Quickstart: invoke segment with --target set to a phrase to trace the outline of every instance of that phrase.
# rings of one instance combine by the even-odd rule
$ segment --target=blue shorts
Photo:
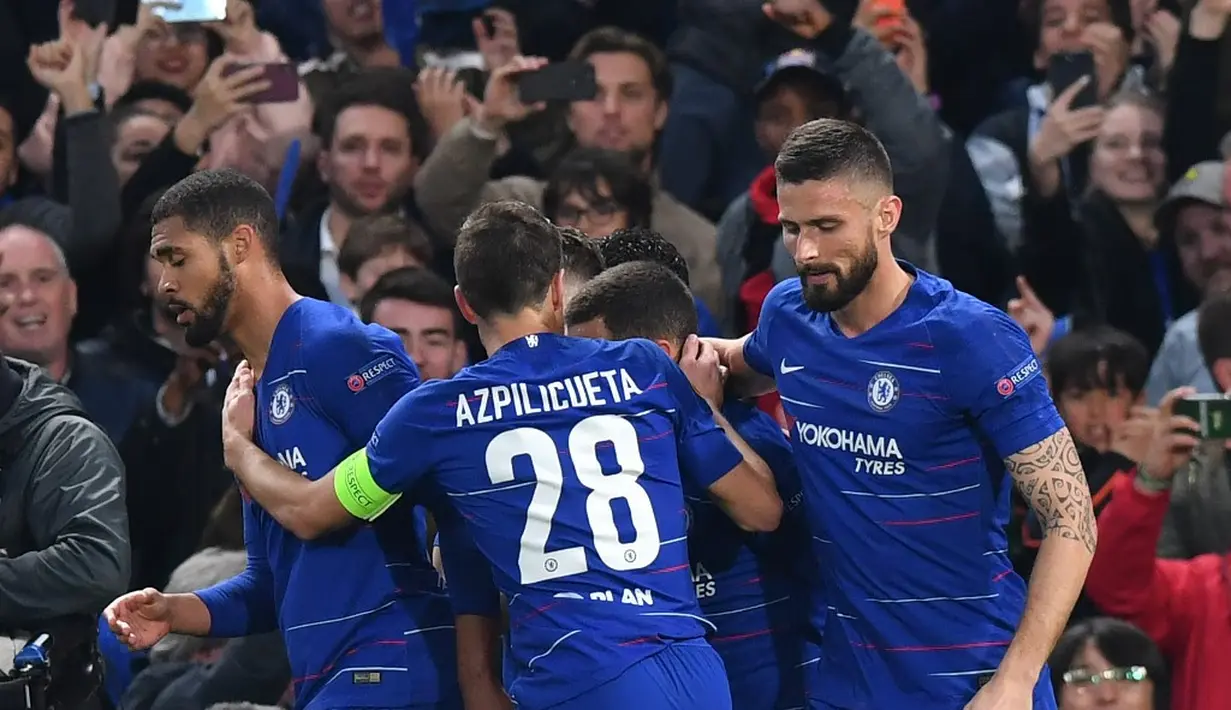
[[[638,662],[610,681],[555,706],[551,710],[637,710],[732,710],[732,705],[724,666],[717,652],[705,641],[699,639],[673,643],[657,653]]]

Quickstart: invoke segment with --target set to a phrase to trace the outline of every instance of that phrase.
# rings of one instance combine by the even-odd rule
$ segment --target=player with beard
[[[780,283],[769,293],[755,332],[736,341],[713,341],[733,381],[748,390],[776,385],[787,413],[816,555],[825,575],[824,633],[821,659],[809,677],[812,708],[909,707],[919,710],[1056,708],[1045,664],[1082,586],[1097,538],[1089,490],[1071,437],[1056,411],[1027,336],[1007,315],[892,256],[890,240],[902,212],[887,154],[873,135],[853,123],[824,119],[800,126],[787,140],[775,163],[780,216],[786,245],[796,262],[800,279]],[[1014,573],[1005,548],[1011,477],[1039,516],[1046,533],[1029,587]]]
[[[242,574],[214,587],[187,594],[165,594],[148,589],[121,596],[104,613],[113,631],[132,648],[147,648],[169,633],[228,638],[282,629],[294,678],[297,707],[460,708],[452,609],[439,587],[409,505],[394,506],[375,524],[350,526],[314,542],[303,542],[244,494],[244,524],[249,566]],[[379,326],[362,324],[348,309],[295,294],[284,278],[273,256],[278,224],[272,200],[260,185],[233,171],[196,172],[168,190],[154,207],[151,253],[163,266],[157,287],[191,347],[202,347],[225,335],[235,342],[258,378],[257,440],[263,449],[308,479],[321,477],[369,439],[376,425],[394,403],[417,386],[420,377],[397,336]],[[446,517],[438,520],[448,549],[453,522]]]

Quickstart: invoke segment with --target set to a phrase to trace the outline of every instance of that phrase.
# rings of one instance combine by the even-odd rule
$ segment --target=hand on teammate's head
[[[723,400],[723,379],[718,354],[714,346],[695,335],[690,335],[685,342],[681,351],[680,366],[698,394],[715,408],[720,408]]]

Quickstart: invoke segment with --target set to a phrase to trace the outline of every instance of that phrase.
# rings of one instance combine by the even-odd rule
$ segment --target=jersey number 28
[[[660,546],[658,525],[649,495],[637,480],[645,469],[636,430],[626,419],[613,415],[595,415],[581,420],[569,433],[568,450],[579,482],[589,490],[585,504],[586,516],[593,538],[593,549],[605,565],[614,570],[624,571],[644,568],[656,559]],[[528,457],[535,474],[534,488],[520,540],[519,567],[522,584],[531,584],[582,573],[589,569],[583,545],[547,552],[546,547],[564,483],[563,466],[555,443],[549,434],[538,428],[523,427],[502,432],[490,442],[485,455],[486,466],[493,486],[514,482],[513,460],[520,456]],[[620,541],[611,503],[620,498],[626,502],[635,534],[631,542]],[[606,441],[612,445],[619,472],[604,475],[597,455],[597,446]]]

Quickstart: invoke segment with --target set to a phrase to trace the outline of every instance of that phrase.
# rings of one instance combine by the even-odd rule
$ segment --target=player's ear
[[[242,263],[252,255],[256,235],[251,226],[242,224],[232,231],[230,238],[234,261],[237,264]]]
[[[553,277],[549,287],[549,300],[552,312],[559,313],[563,313],[564,309],[565,294],[564,271],[560,270]]]
[[[877,214],[875,218],[879,232],[887,236],[893,233],[896,229],[900,220],[902,209],[902,201],[897,195],[889,195],[879,200]]]
[[[459,286],[455,286],[454,289],[455,300],[462,315],[467,322],[473,325],[477,325],[478,321],[477,313],[472,308],[463,294]]]
[[[679,361],[678,353],[669,341],[662,339],[657,339],[653,342],[669,356],[673,360],[677,362]]]

